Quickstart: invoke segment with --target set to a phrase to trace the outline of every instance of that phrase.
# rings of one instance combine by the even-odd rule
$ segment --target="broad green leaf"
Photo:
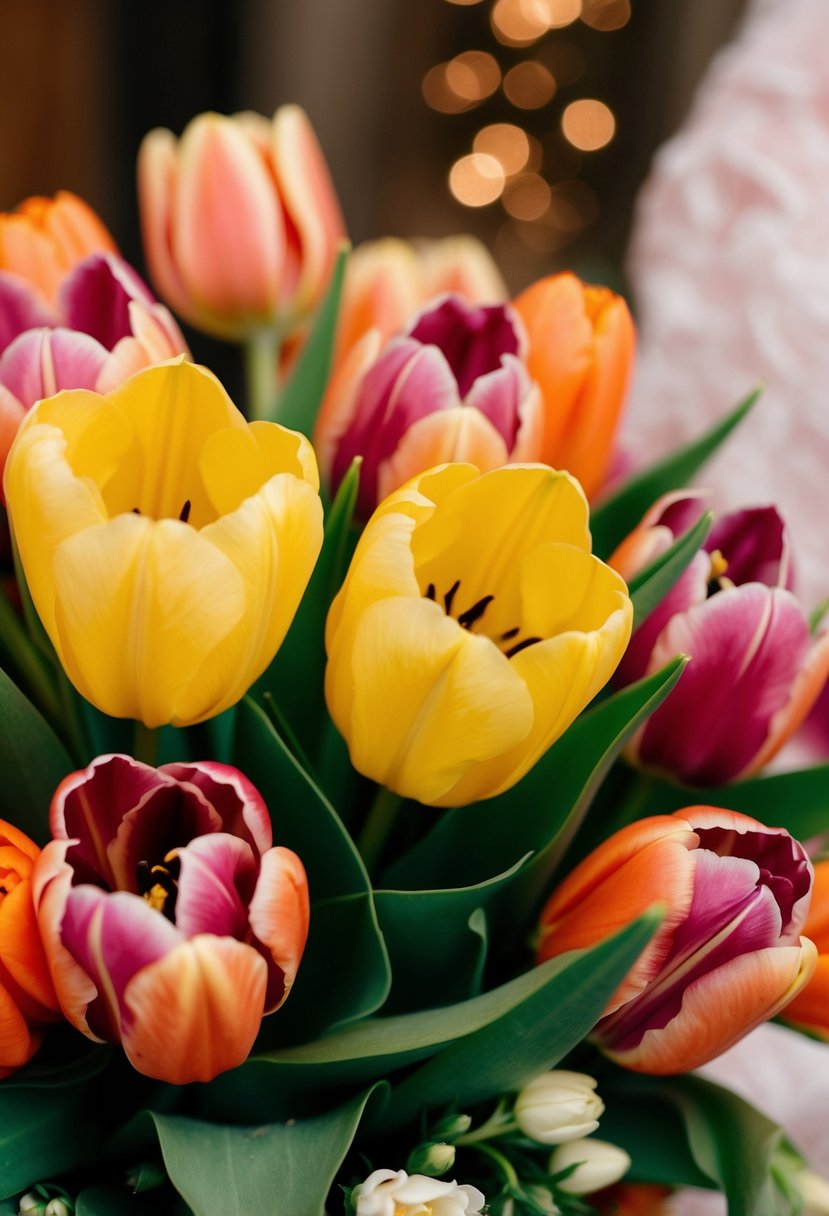
[[[610,696],[583,715],[513,789],[495,799],[445,813],[429,834],[383,874],[383,885],[396,888],[420,887],[426,874],[435,886],[470,886],[504,870],[504,864],[514,864],[529,851],[535,854],[506,887],[498,924],[502,930],[530,912],[547,885],[559,859],[580,824],[600,783],[629,737],[667,695],[680,676],[685,661],[677,659],[657,673]],[[493,935],[498,926],[491,920]]]
[[[276,420],[284,426],[311,437],[331,368],[337,322],[349,247],[344,244],[339,253],[326,296],[319,309],[310,334],[297,359],[293,370],[279,401]]]
[[[212,1124],[177,1116],[153,1115],[165,1164],[172,1183],[196,1216],[254,1216],[259,1213],[271,1216],[324,1216],[325,1200],[341,1165],[349,1150],[368,1104],[381,1105],[385,1087],[378,1085],[338,1108],[318,1117],[248,1128]]]
[[[325,648],[325,624],[330,604],[344,579],[354,547],[353,519],[359,485],[359,460],[355,460],[340,485],[333,503],[326,516],[323,546],[318,561],[288,633],[270,666],[257,682],[251,695],[255,701],[270,692],[304,749],[315,760],[322,728],[328,717],[324,696]]]
[[[678,538],[672,546],[652,563],[633,577],[628,585],[634,612],[634,629],[639,627],[664,598],[701,548],[710,530],[715,514],[709,510],[700,518],[695,525]]]
[[[517,1089],[542,1072],[553,1067],[585,1037],[600,1018],[610,998],[657,929],[663,915],[653,909],[618,933],[591,949],[567,954],[565,966],[539,991],[519,1003],[494,1022],[457,1041],[419,1067],[393,1090],[389,1106],[383,1113],[384,1130],[400,1126],[415,1118],[425,1106],[437,1107],[455,1102],[460,1108]]]
[[[625,1180],[674,1186],[716,1187],[715,1181],[700,1169],[691,1152],[684,1124],[674,1106],[660,1098],[657,1094],[626,1096],[623,1090],[610,1092],[604,1079],[599,1075],[600,1091],[606,1101],[606,1108],[601,1118],[601,1138],[628,1151],[633,1163]]]
[[[267,1103],[279,1111],[286,1095],[301,1095],[312,1091],[350,1085],[362,1085],[435,1056],[456,1043],[477,1037],[478,1033],[497,1026],[523,1032],[525,1015],[539,1020],[535,1031],[528,1032],[528,1053],[535,1054],[539,1035],[544,1041],[540,1053],[545,1058],[548,1051],[560,1058],[595,1023],[615,985],[632,963],[659,921],[650,913],[613,938],[588,951],[571,952],[534,967],[497,988],[460,1003],[397,1016],[369,1018],[299,1046],[255,1055],[239,1068],[216,1079],[202,1091],[208,1109],[221,1117],[244,1118],[244,1112],[256,1103],[257,1117],[271,1117]],[[488,1067],[482,1054],[470,1070],[477,1075]],[[499,1048],[492,1060],[493,1067],[504,1067],[504,1054]],[[516,1042],[515,1049],[520,1054],[524,1048]]]
[[[54,668],[45,658],[42,652],[32,640],[18,614],[5,594],[0,591],[0,664],[52,725],[57,728],[60,722],[60,704],[54,677]]]
[[[48,814],[51,798],[60,781],[76,767],[52,729],[4,672],[0,671],[0,815],[31,836],[37,843],[42,844],[49,840]]]
[[[159,1206],[159,1195],[149,1196],[135,1196],[125,1187],[95,1185],[86,1188],[78,1195],[75,1208],[75,1216],[152,1216],[166,1210]]]
[[[108,1049],[98,1047],[86,1052],[80,1059],[52,1068],[38,1061],[4,1081],[0,1087],[0,1200],[9,1198],[36,1183],[93,1160],[99,1156],[106,1114],[97,1096],[101,1089],[101,1074],[112,1056]]]
[[[476,910],[484,911],[516,874],[526,859],[522,859],[509,869],[486,882],[469,887],[414,892],[387,890],[376,891],[374,898],[379,922],[389,953],[392,972],[392,988],[387,1007],[388,1013],[434,1006],[437,997],[442,1004],[450,1004],[473,995],[480,971],[482,942],[479,932],[470,928],[469,919]]]
[[[629,479],[614,493],[600,504],[591,514],[591,528],[594,552],[605,559],[637,524],[650,506],[665,493],[689,485],[696,474],[752,408],[760,395],[762,388],[758,386],[738,406],[699,438],[671,453],[661,461]]]

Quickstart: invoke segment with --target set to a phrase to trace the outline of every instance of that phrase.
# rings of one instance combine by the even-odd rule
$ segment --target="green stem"
[[[90,758],[90,747],[85,726],[79,712],[79,695],[69,680],[62,667],[58,663],[57,672],[59,693],[62,709],[61,732],[70,753],[79,765],[86,765]]]
[[[274,420],[277,413],[278,391],[278,361],[280,345],[280,338],[277,330],[261,330],[251,337],[244,348],[245,368],[248,395],[249,417],[253,420]]]
[[[506,1119],[497,1113],[477,1129],[464,1134],[454,1142],[459,1146],[478,1145],[483,1141],[496,1137],[509,1134],[520,1127],[514,1119]]]
[[[375,870],[388,842],[391,831],[395,823],[402,801],[401,797],[385,787],[380,786],[378,790],[366,820],[357,840],[357,847],[370,874]]]
[[[136,721],[134,725],[133,746],[133,754],[134,758],[148,765],[154,765],[157,759],[159,744],[159,730],[147,727],[142,721]]]
[[[511,1162],[499,1151],[488,1144],[478,1143],[473,1146],[476,1151],[489,1157],[497,1166],[504,1176],[509,1188],[520,1189],[520,1180]]]
[[[44,661],[27,634],[27,630],[4,593],[0,590],[0,645],[7,655],[9,663],[19,675],[27,692],[46,719],[54,726],[60,729],[60,701]]]

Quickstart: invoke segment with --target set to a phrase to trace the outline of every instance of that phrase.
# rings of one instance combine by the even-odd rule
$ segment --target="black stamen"
[[[434,583],[429,583],[425,595],[427,599],[434,601],[436,598],[436,588]]]
[[[487,595],[483,597],[458,617],[458,622],[463,628],[470,629],[484,614],[488,606],[495,597],[492,595]]]
[[[142,514],[141,513],[138,507],[133,507],[131,513],[138,515]]]
[[[447,615],[451,614],[452,603],[457,592],[460,586],[460,579],[458,579],[450,588],[448,592],[444,596],[444,604]]]
[[[0,895],[6,896],[9,893],[4,885],[0,885]]]
[[[184,503],[179,516],[179,519],[183,522],[187,523],[189,519],[191,508],[191,500],[187,499]]]
[[[541,637],[531,637],[521,641],[505,652],[505,656],[509,659],[513,657],[524,649],[543,640]]]
[[[149,890],[152,885],[152,881],[150,875],[150,868],[149,863],[145,860],[139,860],[136,866],[136,881],[140,895],[144,895]]]
[[[509,640],[517,636],[521,628],[517,626],[508,630],[501,635],[501,640]]]

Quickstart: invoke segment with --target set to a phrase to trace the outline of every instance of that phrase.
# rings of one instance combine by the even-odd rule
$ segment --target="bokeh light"
[[[546,0],[544,5],[547,13],[547,25],[549,29],[562,28],[575,22],[580,16],[582,12],[582,0]]]
[[[471,50],[457,55],[445,65],[445,78],[450,89],[460,97],[471,102],[478,102],[491,95],[498,87],[501,81],[500,69],[494,57],[487,52]]]
[[[473,142],[473,151],[491,155],[498,161],[507,176],[516,174],[528,164],[531,148],[529,138],[523,129],[511,123],[495,123],[481,129],[476,135]]]
[[[514,218],[526,221],[539,220],[548,210],[551,198],[551,189],[547,182],[538,174],[529,172],[519,174],[507,183],[504,191],[503,200],[504,209]]]
[[[547,4],[542,0],[496,0],[491,16],[492,29],[497,39],[505,45],[516,46],[529,45],[544,35],[548,29]]]
[[[581,16],[583,22],[594,29],[608,32],[622,28],[631,18],[631,7],[630,0],[583,0]]]
[[[504,92],[510,102],[518,108],[525,109],[537,109],[548,103],[556,92],[556,82],[551,70],[535,58],[517,64],[505,74],[503,86]]]
[[[611,110],[603,103],[595,99],[580,99],[570,103],[563,112],[561,120],[562,129],[566,139],[575,147],[582,151],[595,151],[607,145],[611,140],[615,132],[615,119]]]
[[[460,6],[470,6],[481,2],[481,0],[447,0],[447,2]]]
[[[493,202],[500,197],[505,185],[505,175],[501,162],[488,153],[474,152],[457,160],[453,165],[449,174],[449,185],[451,192],[458,202],[470,207],[481,207]]]

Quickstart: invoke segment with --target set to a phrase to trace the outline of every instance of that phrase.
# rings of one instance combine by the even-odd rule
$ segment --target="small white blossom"
[[[485,1196],[475,1187],[418,1175],[409,1176],[406,1171],[380,1170],[375,1171],[351,1193],[357,1216],[481,1216]]]
[[[559,1190],[572,1195],[588,1195],[612,1185],[619,1181],[627,1172],[631,1163],[629,1155],[621,1147],[593,1138],[573,1141],[558,1146],[550,1157],[549,1172],[555,1174],[575,1164],[577,1168],[564,1180],[555,1184]]]
[[[803,1216],[829,1216],[829,1181],[812,1170],[804,1169],[797,1176],[795,1180],[800,1191],[803,1202]]]
[[[555,1145],[582,1138],[595,1131],[599,1125],[599,1119],[605,1108],[602,1100],[595,1092],[597,1081],[588,1075],[564,1070],[554,1070],[537,1077],[521,1090],[515,1102],[514,1114],[522,1133],[541,1144]]]

